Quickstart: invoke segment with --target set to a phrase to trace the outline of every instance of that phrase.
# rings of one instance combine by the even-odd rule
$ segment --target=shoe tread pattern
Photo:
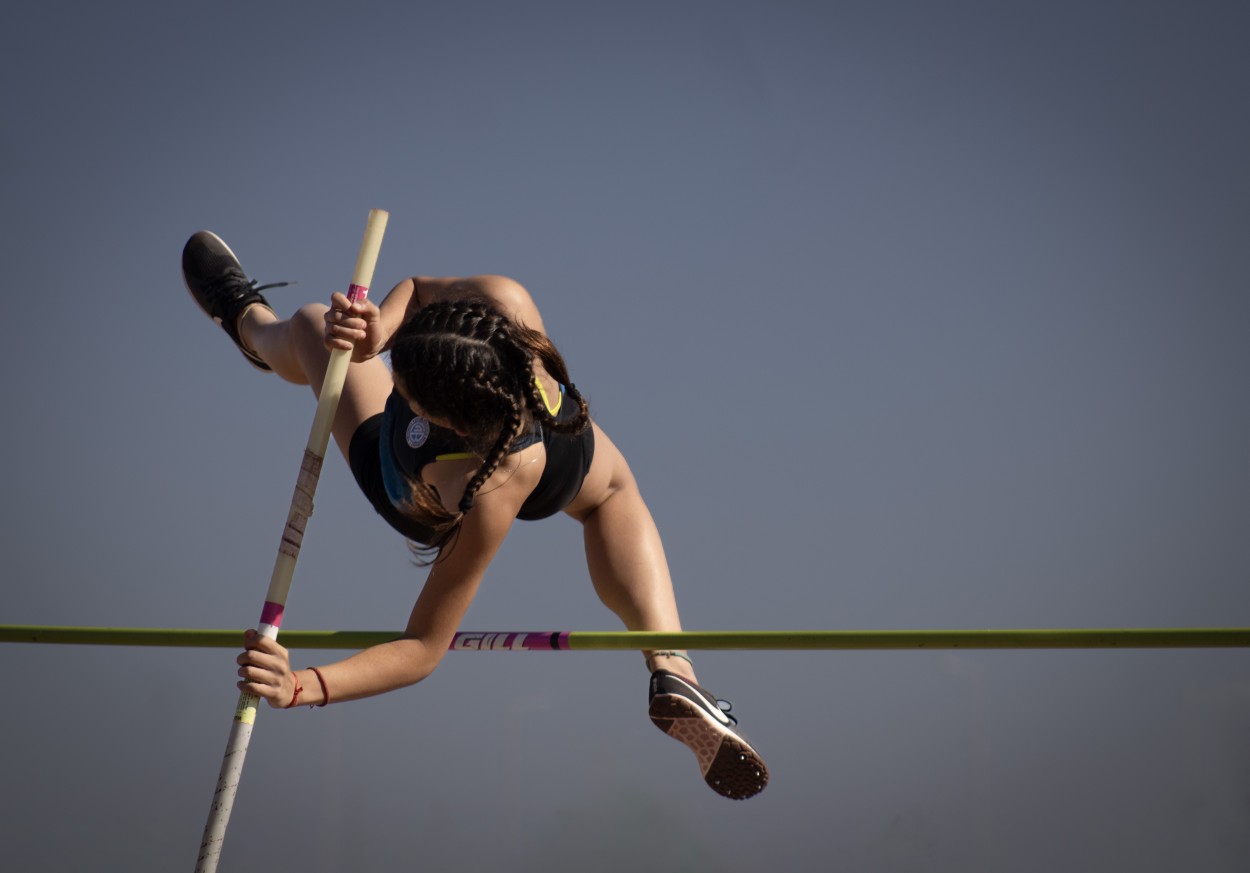
[[[766,787],[769,776],[766,766],[756,751],[738,734],[715,721],[713,717],[685,697],[672,694],[656,694],[651,701],[649,714],[656,727],[689,747],[695,754],[706,784],[716,792],[730,799],[741,800],[757,795]]]

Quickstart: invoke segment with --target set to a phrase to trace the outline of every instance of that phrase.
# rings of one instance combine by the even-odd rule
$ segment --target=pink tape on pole
[[[263,607],[260,619],[261,624],[266,624],[276,628],[280,628],[284,611],[284,605],[266,600]]]
[[[351,303],[359,302],[366,298],[369,290],[367,286],[363,286],[355,284],[351,284],[346,295]]]

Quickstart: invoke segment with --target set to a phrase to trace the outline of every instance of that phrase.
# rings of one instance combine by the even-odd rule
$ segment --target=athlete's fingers
[[[376,320],[380,310],[377,304],[367,298],[351,301],[341,292],[334,292],[331,296],[331,312],[340,312],[345,313],[368,320]]]
[[[260,633],[254,629],[250,629],[244,632],[244,645],[246,650],[254,650],[267,654],[280,655],[287,658],[288,652],[273,638]]]
[[[243,676],[243,669],[251,667],[255,670],[268,672],[279,676],[289,671],[289,660],[284,656],[260,653],[253,651],[245,651],[235,659],[240,668],[239,675]]]
[[[254,665],[240,666],[236,673],[243,682],[254,684],[259,686],[280,687],[284,677],[282,673]]]
[[[273,708],[286,708],[294,696],[294,677],[290,667],[288,651],[271,638],[258,633],[253,629],[245,632],[245,650],[235,659],[239,666],[237,673],[241,680],[235,684],[241,692],[257,697],[264,698]]]
[[[258,698],[264,698],[273,708],[286,708],[293,695],[293,687],[289,690],[284,689],[281,685],[253,682],[242,680],[235,684],[240,691]]]
[[[369,322],[365,317],[347,312],[339,309],[331,309],[326,311],[324,318],[328,330],[343,328],[355,330],[363,330],[368,326]]]
[[[289,672],[289,652],[271,638],[253,631],[247,631],[245,635],[245,649],[235,660],[241,666],[253,666],[279,673]]]

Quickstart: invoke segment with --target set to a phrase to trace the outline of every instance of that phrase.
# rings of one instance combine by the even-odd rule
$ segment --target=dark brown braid
[[[492,302],[481,298],[438,302],[423,308],[398,330],[392,343],[391,360],[396,385],[430,417],[446,420],[454,428],[465,433],[468,445],[484,459],[483,464],[467,484],[456,513],[447,512],[435,490],[419,479],[410,482],[413,494],[407,511],[442,534],[434,547],[440,548],[449,541],[464,515],[473,507],[476,494],[497,469],[516,440],[537,419],[554,432],[578,434],[590,423],[586,403],[569,380],[566,365],[555,346],[544,334],[526,328],[503,314]],[[556,421],[544,403],[535,378],[537,362],[566,388],[566,396],[578,403],[578,414],[565,422]]]

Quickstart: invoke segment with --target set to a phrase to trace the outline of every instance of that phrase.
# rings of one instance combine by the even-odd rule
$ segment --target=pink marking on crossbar
[[[351,303],[358,302],[364,300],[367,296],[369,289],[368,287],[355,284],[351,284],[346,295]]]
[[[454,650],[477,650],[490,651],[511,650],[548,651],[569,650],[568,640],[569,632],[459,632],[454,636],[449,649]]]
[[[267,624],[275,628],[280,628],[284,611],[284,605],[266,600],[263,607],[260,619],[261,624]]]

